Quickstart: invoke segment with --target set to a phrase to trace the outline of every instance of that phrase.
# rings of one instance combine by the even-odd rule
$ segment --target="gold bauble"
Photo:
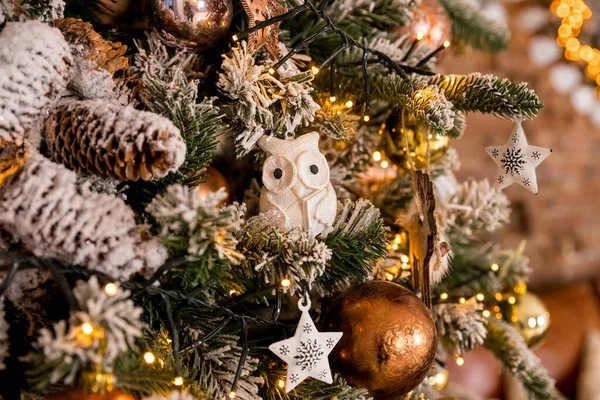
[[[416,8],[411,10],[413,17],[408,25],[397,28],[392,33],[394,40],[406,35],[410,41],[416,39],[418,34],[422,34],[423,36],[420,42],[426,45],[433,50],[443,45],[445,41],[451,41],[452,24],[448,15],[444,7],[436,0],[422,0]],[[439,61],[444,53],[443,51],[436,56]]]
[[[441,366],[437,366],[428,374],[427,381],[435,390],[440,391],[444,390],[448,384],[449,380],[449,370]]]
[[[343,336],[336,346],[330,358],[333,369],[354,386],[368,389],[375,399],[387,399],[406,394],[420,384],[427,375],[435,359],[437,342],[436,329],[430,312],[416,295],[407,289],[397,284],[384,281],[369,281],[349,288],[334,300],[324,317],[323,331],[343,332]]]
[[[531,348],[541,344],[548,332],[550,327],[550,313],[540,298],[534,294],[529,292],[516,298],[516,302],[504,315],[506,321],[510,323],[521,333],[529,347]]]
[[[77,388],[70,389],[57,393],[51,395],[45,398],[45,400],[135,400],[132,396],[118,390],[113,387],[113,383],[114,379],[112,375],[100,372],[85,371],[80,377],[77,384]]]
[[[149,20],[150,27],[159,34],[163,43],[173,48],[197,51],[205,50],[213,46],[223,38],[227,32],[231,23],[233,15],[233,0],[147,0]]]
[[[394,111],[387,120],[382,130],[382,147],[388,159],[393,163],[399,167],[410,169],[410,164],[405,145],[405,139],[404,135],[407,135],[409,149],[411,157],[417,169],[424,169],[427,167],[428,151],[428,137],[429,139],[429,155],[430,163],[432,164],[440,160],[445,154],[449,147],[450,138],[446,135],[437,134],[430,131],[427,124],[423,121],[419,120],[410,114],[405,115],[404,124],[402,122],[401,111]]]
[[[199,197],[203,199],[210,193],[215,192],[223,187],[228,194],[228,198],[224,200],[222,205],[228,204],[231,199],[231,191],[227,180],[215,167],[209,166],[206,170],[207,179],[203,182],[197,185],[197,192]]]

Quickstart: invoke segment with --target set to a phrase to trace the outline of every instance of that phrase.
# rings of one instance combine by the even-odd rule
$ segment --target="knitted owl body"
[[[337,198],[334,190],[330,182],[330,173],[327,161],[318,148],[319,135],[316,131],[291,140],[284,140],[270,137],[261,139],[258,144],[267,154],[267,158],[264,164],[262,177],[264,186],[261,191],[260,202],[260,208],[261,212],[276,210],[282,214],[284,223],[280,228],[288,230],[299,228],[316,236],[332,226],[337,210]]]

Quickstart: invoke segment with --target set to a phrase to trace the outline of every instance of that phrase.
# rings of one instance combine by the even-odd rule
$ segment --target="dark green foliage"
[[[484,15],[480,10],[480,3],[467,0],[439,0],[446,10],[452,22],[452,39],[455,44],[469,46],[481,50],[493,53],[506,49],[510,40],[510,33],[507,26],[492,19]]]

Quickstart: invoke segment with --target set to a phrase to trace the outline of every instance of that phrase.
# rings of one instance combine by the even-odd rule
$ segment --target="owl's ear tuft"
[[[318,132],[312,132],[301,136],[296,139],[296,144],[303,147],[310,148],[317,150],[319,149],[319,145],[320,135]]]
[[[271,138],[272,137],[268,136],[263,135],[258,141],[257,143],[260,148],[264,151],[269,154],[273,154],[273,147],[271,143],[269,143]]]

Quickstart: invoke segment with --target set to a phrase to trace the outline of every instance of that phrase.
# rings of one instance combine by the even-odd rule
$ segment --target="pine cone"
[[[45,139],[49,153],[54,160],[72,169],[104,177],[122,180],[143,180],[148,181],[154,178],[161,178],[178,169],[185,159],[186,146],[177,128],[167,119],[153,113],[137,110],[130,106],[122,107],[117,104],[98,100],[96,101],[80,101],[57,109],[47,120],[45,130]]]
[[[18,144],[22,144],[24,134],[41,116],[44,112],[56,102],[67,87],[70,69],[72,62],[70,50],[59,30],[37,21],[8,23],[0,34],[0,140],[12,141]]]
[[[122,100],[123,104],[136,105],[140,103],[140,98],[143,87],[141,80],[137,78],[129,71],[130,61],[125,55],[127,46],[118,42],[113,42],[103,39],[101,35],[94,30],[91,24],[75,18],[63,18],[54,21],[54,25],[60,29],[69,44],[78,64],[78,69],[71,82],[71,87],[83,97],[88,99],[97,98],[109,98]],[[102,84],[98,80],[98,74],[92,71],[106,71],[112,77],[113,83],[110,88],[105,88],[105,93],[99,93],[97,86]]]
[[[128,278],[133,274],[140,272],[151,274],[164,263],[168,255],[165,247],[155,238],[148,238],[136,223],[133,211],[118,197],[92,192],[86,186],[76,187],[76,174],[36,153],[32,153],[28,158],[22,170],[0,189],[0,228],[22,242],[25,247],[38,257],[52,257],[102,271],[116,278]]]
[[[68,43],[73,47],[83,46],[84,58],[90,61],[99,68],[106,70],[112,75],[121,70],[128,70],[130,65],[129,59],[123,55],[127,52],[127,46],[118,42],[113,42],[105,40],[94,30],[92,25],[79,19],[71,18],[63,18],[53,22],[55,26],[60,29]]]

